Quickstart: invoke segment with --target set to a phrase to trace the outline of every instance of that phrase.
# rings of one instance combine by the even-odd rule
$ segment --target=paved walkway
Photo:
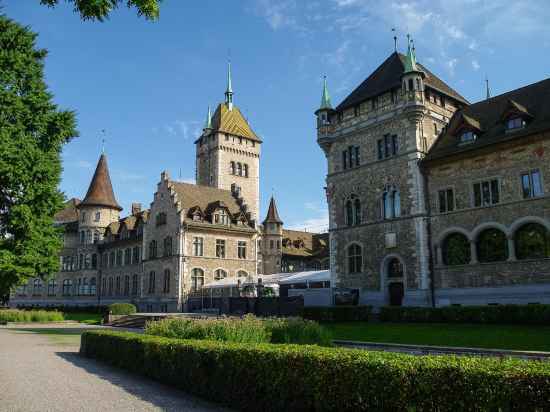
[[[228,411],[218,406],[191,396],[180,391],[80,356],[78,352],[78,332],[73,336],[49,334],[40,334],[0,327],[0,412],[67,411],[186,411]]]

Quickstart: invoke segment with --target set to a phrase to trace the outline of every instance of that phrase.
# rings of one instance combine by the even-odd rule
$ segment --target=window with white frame
[[[238,241],[237,252],[239,260],[240,259],[246,259],[247,245],[246,241]]]
[[[443,189],[438,191],[438,195],[439,211],[441,213],[452,212],[455,208],[455,201],[454,192],[453,188]]]
[[[203,256],[204,250],[204,239],[201,237],[194,237],[193,240],[193,255],[196,256]]]
[[[391,219],[395,218],[400,217],[401,213],[400,200],[400,194],[398,189],[394,187],[387,187],[383,193],[382,198],[382,215],[384,219]]]
[[[499,179],[492,179],[484,181],[473,183],[473,197],[474,207],[490,206],[496,204],[500,203],[500,194]]]
[[[221,239],[216,239],[216,257],[219,258],[225,258],[226,253],[225,252],[226,243],[225,240]]]
[[[194,268],[192,271],[191,278],[191,287],[192,291],[197,291],[201,289],[204,283],[204,272],[203,270],[198,268]]]
[[[540,170],[533,170],[528,172],[521,175],[522,193],[524,199],[538,197],[544,195],[542,184]]]
[[[214,278],[215,280],[219,280],[223,279],[227,277],[227,273],[225,270],[221,269],[216,269],[214,273]]]

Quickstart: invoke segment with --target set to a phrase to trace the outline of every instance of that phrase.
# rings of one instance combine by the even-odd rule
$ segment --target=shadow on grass
[[[130,394],[146,402],[150,403],[164,411],[230,411],[230,410],[209,402],[187,394],[179,390],[166,385],[161,384],[142,376],[132,374],[128,372],[80,355],[79,353],[71,352],[56,352],[56,355],[77,367],[83,369],[88,373],[92,374],[121,388]]]

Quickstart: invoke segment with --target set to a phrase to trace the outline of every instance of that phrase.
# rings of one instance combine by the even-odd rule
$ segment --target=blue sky
[[[137,17],[135,11],[122,7],[106,22],[82,22],[66,2],[51,10],[39,4],[39,0],[0,0],[4,13],[39,33],[38,45],[49,50],[46,66],[46,80],[60,107],[76,110],[80,135],[64,149],[64,170],[61,188],[67,196],[83,198],[101,149],[101,129],[107,132],[106,148],[114,187],[118,199],[127,212],[131,202],[137,201],[149,206],[162,170],[168,170],[172,177],[193,180],[195,171],[193,142],[200,132],[208,105],[214,106],[224,99],[226,60],[231,55],[235,101],[264,141],[261,163],[261,208],[264,215],[272,190],[276,196],[281,216],[287,227],[321,230],[328,222],[323,188],[327,163],[316,142],[314,111],[320,103],[322,75],[327,74],[333,103],[337,104],[380,64],[393,50],[392,27],[398,28],[400,50],[404,48],[406,32],[413,34],[419,60],[472,102],[484,96],[484,79],[487,74],[494,95],[549,77],[550,63],[550,7],[546,1],[462,0],[331,0],[317,1],[295,0],[203,0],[199,1],[163,0],[160,21],[152,23]]]

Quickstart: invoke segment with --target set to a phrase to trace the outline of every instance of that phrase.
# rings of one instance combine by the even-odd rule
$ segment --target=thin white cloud
[[[280,1],[268,0],[258,0],[256,6],[256,10],[266,21],[272,30],[277,30],[283,27],[288,26],[296,27],[296,21],[293,15],[293,12],[296,7],[296,2],[293,0]]]
[[[473,59],[475,60],[472,60],[472,68],[476,71],[480,69],[480,65],[477,60]]]
[[[91,162],[84,160],[78,160],[75,164],[78,168],[89,169],[93,168],[93,164]]]

